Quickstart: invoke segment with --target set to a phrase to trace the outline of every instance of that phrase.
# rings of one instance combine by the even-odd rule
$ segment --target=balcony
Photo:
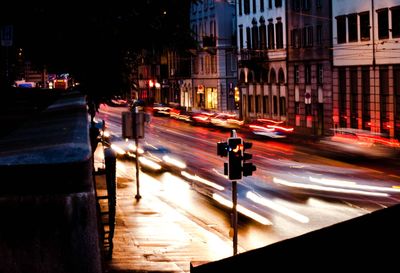
[[[268,51],[266,50],[242,49],[239,53],[239,60],[242,61],[261,60],[266,61],[268,58]]]
[[[216,38],[213,36],[204,36],[203,35],[202,40],[203,47],[216,47]]]

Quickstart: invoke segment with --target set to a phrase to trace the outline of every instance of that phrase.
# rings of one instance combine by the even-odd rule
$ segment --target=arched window
[[[240,72],[239,82],[244,83],[245,81],[245,74],[243,70],[241,71]]]
[[[261,76],[262,82],[267,83],[268,83],[268,77],[269,71],[266,69],[262,69],[261,73],[263,74]]]
[[[259,47],[258,29],[257,25],[257,21],[254,17],[253,19],[252,22],[252,43],[253,49],[258,49]]]
[[[255,82],[260,82],[262,81],[261,76],[261,70],[257,69],[254,71],[254,76]]]
[[[274,27],[273,20],[271,19],[269,19],[268,28],[268,49],[275,49],[275,38]]]
[[[260,25],[259,28],[259,32],[260,48],[261,50],[265,50],[267,47],[267,42],[266,29],[265,20],[263,16],[262,15],[259,21]]]
[[[282,68],[280,68],[278,74],[278,83],[280,84],[284,84],[285,82],[285,77],[284,72]]]
[[[277,18],[278,21],[275,26],[276,30],[276,48],[282,48],[284,47],[283,42],[283,25],[281,19],[282,18]]]
[[[270,74],[270,79],[269,83],[272,84],[276,83],[276,73],[274,69],[271,69]]]
[[[253,77],[254,79],[253,75],[253,71],[249,71],[248,74],[248,78],[247,76],[248,83],[252,83],[253,81]]]

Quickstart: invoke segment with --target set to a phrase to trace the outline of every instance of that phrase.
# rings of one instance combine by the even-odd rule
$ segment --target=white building
[[[238,37],[237,41],[239,52],[239,80],[241,99],[241,112],[244,119],[249,120],[258,117],[266,117],[278,120],[287,120],[287,69],[286,12],[285,5],[286,1],[278,0],[237,0],[237,27]]]
[[[192,109],[204,109],[216,111],[235,111],[234,96],[234,91],[237,81],[237,64],[235,52],[235,7],[233,1],[223,0],[204,0],[202,1],[193,1],[191,5],[190,20],[191,28],[195,39],[198,43],[198,48],[196,49],[192,58],[192,76],[193,98]]]
[[[350,1],[344,0],[333,0],[332,6],[333,54],[333,63],[334,67],[333,84],[334,123],[336,127],[348,127],[368,130],[385,133],[391,137],[400,138],[400,0],[354,0]]]

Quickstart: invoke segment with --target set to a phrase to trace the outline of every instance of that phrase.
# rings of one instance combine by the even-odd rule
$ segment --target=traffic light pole
[[[233,236],[233,255],[235,255],[237,254],[238,234],[238,223],[237,204],[237,181],[232,181],[232,204],[233,202],[232,209],[232,216]]]
[[[139,156],[139,151],[138,153],[139,147],[138,145],[139,143],[137,135],[135,138],[135,143],[136,151],[135,149],[136,163],[136,188],[137,192],[135,196],[135,197],[138,201],[141,197],[139,189]]]
[[[238,252],[238,224],[237,201],[237,180],[242,179],[242,176],[251,176],[256,169],[256,167],[250,162],[244,162],[252,158],[252,154],[248,153],[245,153],[245,149],[249,149],[253,146],[251,142],[244,142],[242,138],[237,136],[236,130],[232,130],[231,135],[226,142],[219,141],[217,144],[217,155],[224,157],[228,157],[228,163],[224,163],[224,173],[232,183],[232,190],[231,188],[232,195],[232,199],[231,226],[230,235],[233,229],[233,255],[236,255]]]

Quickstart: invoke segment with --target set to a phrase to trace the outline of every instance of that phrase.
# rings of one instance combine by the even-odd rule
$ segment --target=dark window
[[[339,16],[336,18],[337,22],[337,42],[340,43],[346,43],[346,17],[344,16]]]
[[[365,129],[370,129],[370,100],[370,74],[369,67],[363,67],[362,70],[362,80],[361,84],[362,92],[362,128]]]
[[[300,7],[301,5],[300,0],[292,0],[292,9],[295,11],[300,11]]]
[[[240,17],[242,14],[242,0],[238,0],[239,12]]]
[[[275,0],[275,7],[282,7],[282,0]]]
[[[348,30],[349,42],[354,42],[358,41],[358,31],[357,18],[357,14],[350,14],[347,19],[348,23]]]
[[[253,97],[254,96],[250,95],[248,97],[248,110],[249,114],[251,112],[253,112],[252,103]]]
[[[357,69],[353,67],[350,71],[350,127],[353,128],[358,128],[358,92],[357,87],[358,83],[357,74]]]
[[[274,47],[275,41],[274,26],[272,22],[272,19],[269,19],[268,30],[268,49],[272,49],[276,48]]]
[[[261,12],[264,11],[264,0],[260,0],[260,10]]]
[[[311,26],[307,26],[303,28],[303,46],[306,47],[311,47],[313,44],[313,27]]]
[[[339,99],[338,97],[339,103],[339,107],[340,123],[340,127],[347,127],[346,116],[346,69],[344,68],[339,68]]]
[[[300,103],[299,102],[295,102],[295,114],[298,115],[300,114]]]
[[[277,96],[273,96],[273,111],[274,115],[277,115],[278,113],[278,103]]]
[[[244,14],[250,14],[250,0],[244,0]]]
[[[260,112],[260,101],[261,95],[256,95],[255,98],[256,102],[255,100],[255,112],[258,113]]]
[[[257,25],[257,21],[254,19],[253,18],[252,25],[253,23],[252,30],[252,43],[253,49],[258,49],[259,47],[259,42],[258,33],[259,31]]]
[[[278,23],[277,21],[275,28],[276,26],[276,48],[283,48],[283,25],[280,19],[278,19]]]
[[[270,79],[269,83],[272,84],[276,84],[276,73],[274,69],[271,69],[270,75]]]
[[[311,65],[305,65],[304,75],[305,79],[305,83],[307,84],[311,84]]]
[[[259,28],[259,33],[260,45],[260,49],[264,50],[265,48],[266,50],[267,45],[266,28],[265,21],[261,20],[260,20],[260,24],[261,24]]]
[[[306,11],[310,10],[311,6],[311,4],[310,0],[303,0],[302,3],[303,4],[302,8],[305,12]]]
[[[360,22],[360,35],[361,41],[366,41],[370,40],[370,23],[369,12],[364,12],[359,14]]]
[[[323,84],[323,75],[324,71],[323,70],[323,66],[322,64],[318,64],[317,67],[317,74],[318,72],[317,82],[320,86],[321,85]]]
[[[322,1],[320,0],[316,0],[316,5],[317,9],[321,9],[322,7]]]
[[[392,27],[392,37],[395,38],[399,38],[400,36],[400,6],[398,6],[391,9]]]
[[[316,44],[318,45],[322,45],[322,25],[320,24],[319,23],[316,27]]]
[[[280,99],[280,115],[283,116],[281,115],[286,115],[286,99],[287,98],[283,97],[278,98]]]
[[[263,113],[268,113],[269,115],[269,102],[268,98],[269,98],[268,96],[264,96],[263,103]]]
[[[272,9],[272,0],[268,0],[268,8],[271,9]]]
[[[278,83],[282,85],[285,84],[285,76],[282,68],[280,68],[278,72]]]
[[[300,48],[301,46],[301,30],[299,29],[293,29],[292,32],[292,46],[295,48]]]
[[[243,36],[243,25],[239,25],[239,45],[240,49],[243,49],[244,45]]]
[[[378,15],[378,38],[381,39],[385,39],[389,38],[389,34],[388,17],[388,9],[382,9],[377,11]]]
[[[311,116],[312,114],[312,109],[311,104],[305,104],[305,115],[307,116]]]
[[[395,136],[398,140],[400,137],[400,65],[395,65],[393,68],[393,78],[395,102],[395,126]]]
[[[300,66],[296,65],[294,67],[294,81],[297,85],[299,82],[299,67]]]
[[[252,48],[251,41],[251,31],[250,27],[247,27],[246,30],[246,35],[247,49],[251,49]]]
[[[256,13],[257,11],[256,4],[256,0],[252,0],[253,6],[253,13]]]
[[[388,67],[386,66],[380,66],[379,72],[380,74],[379,78],[380,90],[380,104],[381,126],[381,132],[384,133],[388,133],[389,131],[386,125],[389,119],[389,80]]]

